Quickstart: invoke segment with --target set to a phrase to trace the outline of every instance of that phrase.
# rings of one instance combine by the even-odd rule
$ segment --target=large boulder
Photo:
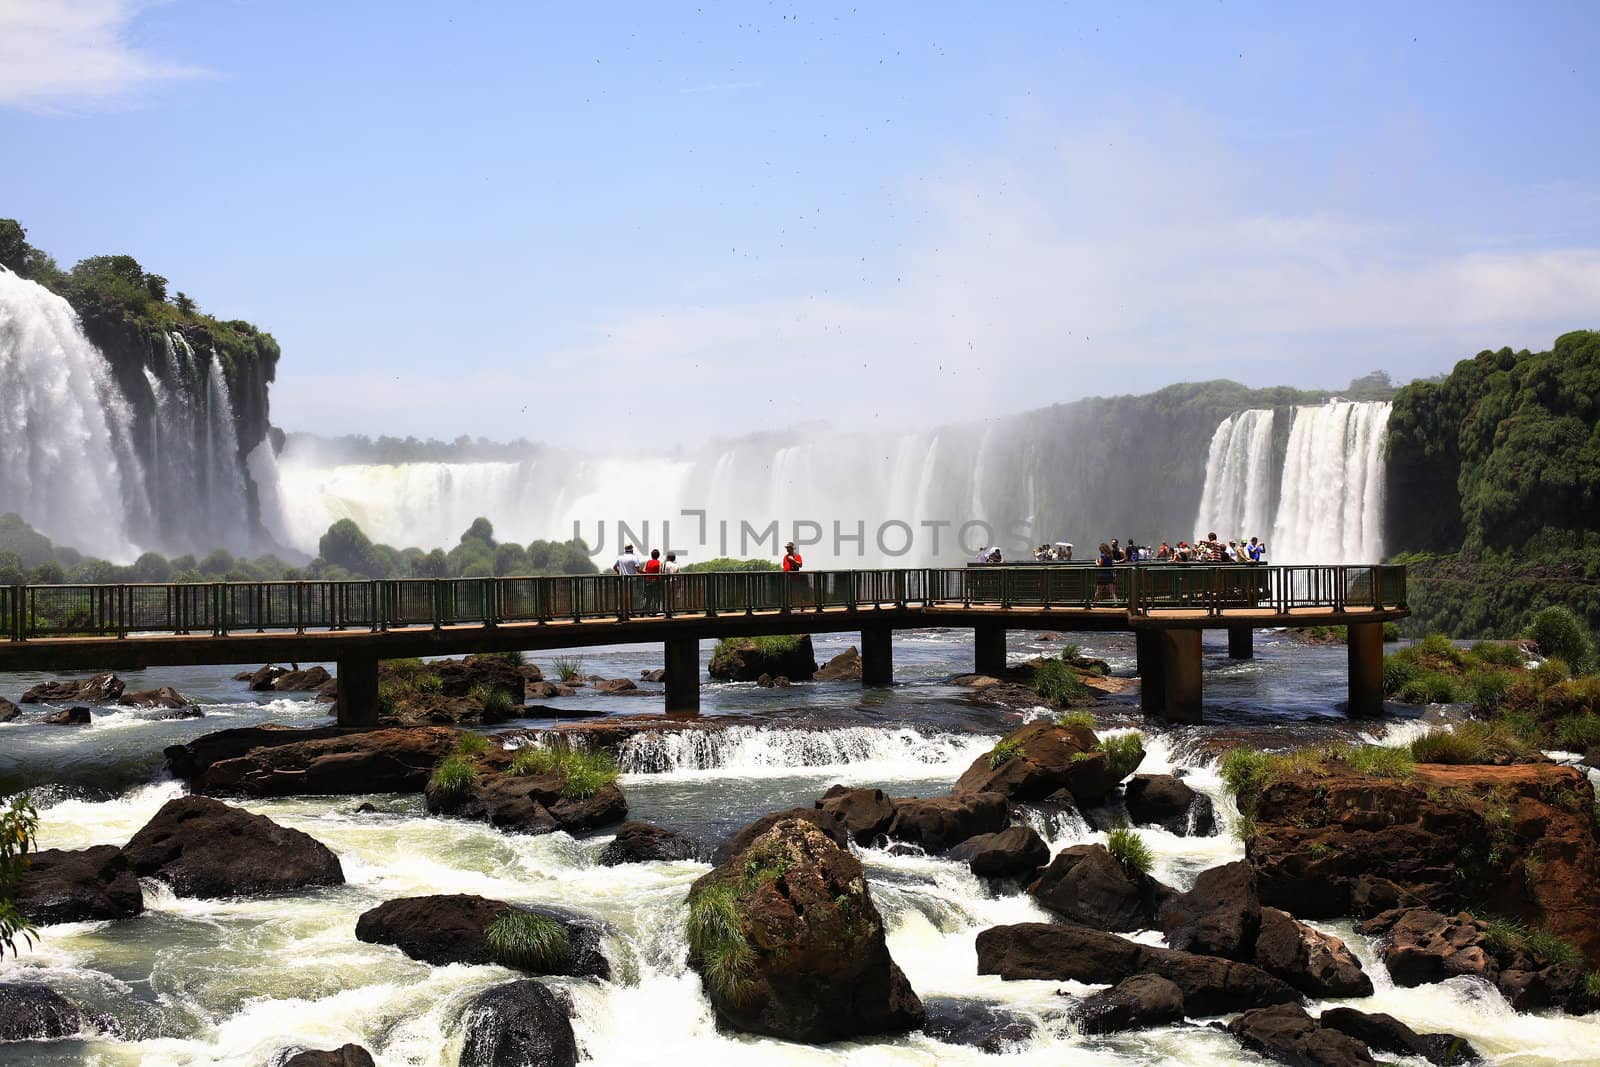
[[[333,1050],[300,1050],[282,1062],[282,1067],[374,1067],[374,1061],[371,1055],[363,1046],[349,1043]]]
[[[976,835],[1003,830],[1009,823],[1009,808],[1004,796],[997,793],[968,793],[926,798],[895,798],[895,814],[888,828],[887,835],[896,840],[917,844],[930,853],[942,852]]]
[[[578,1061],[577,1045],[569,1017],[561,1003],[542,983],[526,979],[493,987],[477,995],[468,1005],[464,1018],[464,1039],[460,1062],[461,1067],[573,1067]]]
[[[1030,1041],[1035,1031],[1034,1026],[1025,1016],[985,1002],[953,997],[937,997],[924,1000],[926,1016],[923,1031],[926,1037],[947,1044],[979,1048],[990,1054],[1002,1054],[1016,1050]]]
[[[1050,848],[1030,826],[1013,826],[1001,831],[974,836],[952,848],[947,854],[948,858],[960,862],[967,862],[973,874],[983,877],[1012,877],[1029,876],[1050,861]]]
[[[1281,1004],[1247,1011],[1227,1025],[1227,1029],[1247,1048],[1271,1059],[1296,1067],[1374,1067],[1375,1062],[1363,1043],[1337,1030],[1322,1026],[1299,1006],[1294,1004]]]
[[[168,746],[163,752],[168,767],[175,777],[188,780],[198,778],[214,763],[243,756],[258,748],[295,744],[305,741],[365,732],[362,728],[333,726],[307,729],[269,723],[258,726],[240,727],[208,733],[184,744]]]
[[[85,1018],[78,1008],[46,986],[30,983],[0,982],[0,1042],[58,1039],[78,1033],[85,1027]]]
[[[179,896],[213,898],[284,893],[319,886],[343,884],[345,879],[339,860],[332,851],[305,833],[281,826],[266,818],[204,796],[185,796],[168,801],[122,850],[135,874],[162,880]]]
[[[526,665],[519,665],[502,656],[488,655],[472,655],[460,660],[445,660],[432,662],[429,667],[440,676],[443,695],[450,697],[464,697],[480,686],[503,690],[512,696],[515,704],[524,703],[528,670]]]
[[[195,703],[168,685],[156,689],[124,692],[118,701],[120,706],[148,709],[167,709],[176,710],[190,708]]]
[[[1043,907],[1069,921],[1105,931],[1132,931],[1152,927],[1158,906],[1172,891],[1147,876],[1129,874],[1102,844],[1074,845],[1061,851],[1028,888],[1029,894]]]
[[[1262,908],[1260,926],[1251,962],[1312,998],[1363,997],[1373,994],[1372,982],[1355,955],[1341,939],[1317,930],[1276,908]]]
[[[839,816],[850,835],[858,844],[869,845],[886,835],[895,817],[896,803],[880,789],[852,788],[834,784],[816,803],[817,809]]]
[[[478,964],[500,963],[533,973],[610,978],[610,966],[601,949],[603,930],[597,923],[557,910],[545,908],[520,908],[509,903],[469,894],[449,894],[393,899],[363,913],[357,921],[356,936],[359,941],[396,946],[408,957],[439,966],[455,963]],[[497,956],[486,933],[495,920],[517,912],[532,913],[560,924],[565,932],[567,948],[561,958],[540,965],[525,961],[506,961]]]
[[[251,673],[235,676],[237,680],[245,680],[252,691],[306,692],[319,690],[332,681],[333,677],[325,668],[319,665],[304,669],[286,668],[268,664]]]
[[[1074,766],[1093,750],[1097,740],[1093,732],[1082,726],[1063,727],[1045,719],[1026,725],[1001,741],[991,753],[978,757],[958,779],[953,791],[957,795],[980,793],[999,793],[1013,801],[1041,800],[1070,785]],[[1081,769],[1078,776],[1087,784]]]
[[[1143,974],[1122,980],[1110,988],[1091,995],[1080,1001],[1073,1013],[1080,1031],[1091,1035],[1162,1026],[1181,1020],[1184,1013],[1184,997],[1182,989],[1170,980],[1154,974]]]
[[[1334,1029],[1366,1044],[1371,1051],[1424,1058],[1441,1067],[1453,1067],[1480,1062],[1482,1057],[1466,1039],[1447,1033],[1420,1034],[1387,1013],[1366,1013],[1350,1008],[1332,1008],[1322,1012],[1318,1020],[1323,1027]]]
[[[459,733],[451,728],[417,727],[346,732],[303,739],[279,736],[299,731],[261,731],[256,735],[266,741],[231,758],[217,758],[205,764],[190,782],[196,793],[224,796],[275,797],[298,795],[339,795],[422,791],[436,764],[452,751]],[[181,753],[208,741],[203,737],[189,746],[173,746]],[[171,748],[167,757],[176,765]]]
[[[980,932],[976,941],[979,974],[996,974],[1005,979],[1071,980],[1089,983],[1116,983],[1139,974],[1154,974],[1170,980],[1183,991],[1185,1015],[1193,1016],[1215,1015],[1270,1004],[1295,1002],[1299,995],[1284,982],[1249,964],[1140,944],[1117,935],[1070,924],[1026,923],[994,927]]]
[[[1160,906],[1157,917],[1170,947],[1179,950],[1248,961],[1253,955],[1261,923],[1261,910],[1253,867],[1243,860],[1206,869],[1200,874],[1190,891],[1172,896]]]
[[[862,677],[862,661],[857,647],[853,645],[831,658],[816,671],[814,679],[818,681],[859,681]]]
[[[841,848],[849,847],[850,833],[841,812],[832,809],[794,808],[766,815],[748,824],[731,835],[714,850],[711,862],[720,867],[748,849],[752,843],[778,824],[796,818],[810,822]]]
[[[479,778],[458,792],[445,793],[430,784],[424,795],[429,813],[486,822],[500,830],[538,835],[563,830],[574,834],[621,822],[628,815],[627,801],[618,783],[610,781],[588,796],[565,796],[566,776],[561,773],[514,776],[492,767],[481,771]]]
[[[0,723],[5,723],[10,722],[20,717],[21,712],[17,705],[6,698],[0,697]]]
[[[1137,825],[1156,825],[1175,835],[1209,836],[1215,832],[1214,807],[1209,797],[1192,789],[1180,779],[1168,774],[1140,774],[1132,776],[1125,787],[1124,800],[1130,819]]]
[[[696,841],[687,835],[642,822],[630,820],[622,823],[617,830],[615,839],[606,846],[599,859],[601,866],[614,866],[638,862],[691,860],[699,858],[700,850]]]
[[[728,681],[755,682],[763,675],[788,678],[792,681],[811,680],[819,669],[810,635],[800,635],[783,642],[755,639],[730,639],[719,642],[708,665],[708,672],[712,678]]]
[[[125,682],[112,673],[102,673],[86,679],[70,680],[40,683],[28,689],[20,698],[20,703],[50,703],[54,704],[79,703],[102,705],[115,703],[125,690]]]
[[[56,725],[88,725],[92,722],[91,709],[86,706],[73,706],[62,710],[42,720],[45,724]]]
[[[882,919],[872,901],[861,862],[807,819],[786,819],[755,839],[747,849],[697,881],[690,891],[690,963],[697,971],[720,1021],[730,1028],[799,1042],[820,1043],[919,1029],[925,1020],[923,1005],[888,952]]]
[[[84,921],[125,919],[144,911],[142,892],[137,878],[119,847],[105,845],[77,851],[45,850],[32,854],[19,882],[15,903],[21,916],[37,925]]]

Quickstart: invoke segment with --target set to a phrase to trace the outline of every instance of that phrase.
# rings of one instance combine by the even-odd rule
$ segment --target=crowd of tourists
[[[1192,542],[1180,539],[1175,546],[1164,539],[1158,546],[1137,544],[1131,537],[1125,544],[1115,538],[1099,545],[1095,562],[1101,566],[1149,562],[1178,563],[1196,562],[1246,564],[1266,563],[1268,547],[1256,536],[1223,541],[1214,531]],[[1033,552],[1035,562],[1065,562],[1073,560],[1074,546],[1065,541],[1039,545]],[[1000,562],[998,548],[980,555],[977,562]]]

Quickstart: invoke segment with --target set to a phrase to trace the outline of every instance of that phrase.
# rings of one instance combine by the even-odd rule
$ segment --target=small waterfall
[[[1272,558],[1278,562],[1334,563],[1375,561],[1382,558],[1382,525],[1384,468],[1383,448],[1391,406],[1388,402],[1350,402],[1335,399],[1323,405],[1297,407],[1284,460],[1279,505],[1270,543]]]
[[[1264,536],[1269,528],[1274,411],[1270,409],[1252,409],[1228,416],[1216,429],[1210,445],[1204,488],[1194,531],[1200,537],[1214,530],[1223,538]]]
[[[847,768],[855,772],[869,771],[879,776],[919,778],[957,775],[995,743],[995,737],[947,734],[926,734],[910,728],[847,727],[832,729],[773,729],[764,727],[737,726],[714,730],[689,730],[634,734],[622,744],[617,757],[625,774],[695,774],[714,771],[724,775],[753,776],[781,776]]]

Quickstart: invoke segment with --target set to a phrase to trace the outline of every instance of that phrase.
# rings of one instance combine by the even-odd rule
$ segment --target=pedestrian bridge
[[[975,631],[975,670],[996,675],[1005,669],[1007,629],[1135,632],[1144,710],[1179,721],[1198,722],[1201,708],[1201,631],[1227,628],[1231,655],[1249,657],[1255,628],[1321,625],[1348,626],[1350,714],[1374,714],[1381,710],[1382,623],[1407,616],[1405,567],[1392,565],[1248,566],[1189,563],[1100,567],[1090,564],[781,572],[744,571],[645,576],[600,575],[493,578],[0,586],[0,671],[122,669],[177,665],[334,661],[337,665],[339,722],[355,725],[376,721],[378,661],[392,658],[661,642],[665,647],[667,709],[692,712],[699,708],[699,641],[774,634],[860,631],[864,683],[889,684],[893,677],[892,632],[905,628],[970,627]]]

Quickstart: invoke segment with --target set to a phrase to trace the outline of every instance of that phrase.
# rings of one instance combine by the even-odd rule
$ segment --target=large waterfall
[[[1252,409],[1229,416],[1218,427],[1210,444],[1205,482],[1195,528],[1197,535],[1215,531],[1223,538],[1265,536],[1269,527],[1272,487],[1274,410],[1270,409]]]

